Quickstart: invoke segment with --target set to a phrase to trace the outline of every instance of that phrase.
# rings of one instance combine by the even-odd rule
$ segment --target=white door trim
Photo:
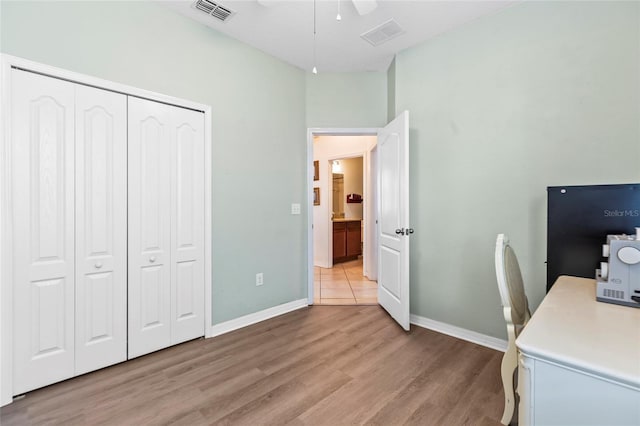
[[[313,237],[313,187],[314,183],[313,150],[313,136],[360,136],[373,135],[377,136],[379,128],[308,128],[307,131],[307,221],[308,224],[307,229],[308,254],[307,265],[308,263],[308,304],[313,306],[314,300],[314,266]],[[363,156],[363,163],[365,154],[355,154],[354,157]],[[348,155],[337,157],[339,158],[348,157]],[[330,253],[332,253],[332,246],[330,245]],[[365,216],[365,224],[367,219]]]
[[[12,288],[13,278],[11,248],[11,189],[10,147],[11,133],[10,125],[11,121],[11,69],[16,68],[72,82],[185,108],[203,112],[205,123],[205,195],[205,236],[204,255],[205,277],[205,336],[211,335],[212,301],[212,191],[211,106],[150,91],[94,77],[70,71],[5,54],[0,54],[0,91],[2,95],[0,105],[0,128],[5,129],[0,136],[0,352],[0,407],[12,402],[13,390],[13,305],[13,293]]]
[[[369,280],[378,281],[377,271],[378,267],[377,262],[377,247],[378,207],[377,209],[378,199],[377,174],[378,174],[377,163],[377,144],[367,151],[368,187],[368,197],[370,201],[366,207],[366,217],[370,222],[370,226],[365,229],[365,239],[367,243],[364,248],[366,252],[363,258],[363,273]]]

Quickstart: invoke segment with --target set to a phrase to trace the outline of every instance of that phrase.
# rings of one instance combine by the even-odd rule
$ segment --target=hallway
[[[377,304],[377,282],[369,280],[367,277],[363,276],[363,262],[361,256],[359,259],[347,262],[337,264],[332,268],[328,268],[314,267],[314,304],[327,305],[364,305]]]

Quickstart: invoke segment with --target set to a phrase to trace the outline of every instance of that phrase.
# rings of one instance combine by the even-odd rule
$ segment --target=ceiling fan
[[[371,12],[376,9],[378,5],[376,0],[351,0],[354,6],[359,15],[365,15]],[[282,2],[282,0],[257,0],[258,3],[263,6],[268,7],[274,6],[276,4]]]

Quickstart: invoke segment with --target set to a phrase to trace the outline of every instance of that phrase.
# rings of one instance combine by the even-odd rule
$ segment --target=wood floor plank
[[[411,381],[403,388],[387,403],[378,407],[372,411],[372,416],[367,419],[366,424],[377,425],[402,424],[407,423],[422,405],[434,398],[435,394],[440,392],[444,386],[431,372],[425,370]]]
[[[0,410],[0,423],[4,426],[21,425],[145,425],[149,424],[202,425],[274,425],[311,426],[354,424],[389,425],[499,425],[503,400],[500,371],[502,353],[417,327],[406,333],[378,306],[316,306],[295,311],[212,339],[199,339],[34,391]]]
[[[405,343],[388,352],[382,351],[382,356],[363,360],[361,368],[345,372],[355,378],[330,396],[303,414],[300,419],[312,425],[316,419],[321,419],[329,424],[362,424],[369,418],[373,407],[384,405],[393,399],[406,382],[411,380],[422,369],[424,364],[432,362],[422,356],[425,342],[420,339],[407,338]],[[339,401],[349,401],[348,405]]]
[[[298,417],[308,406],[312,406],[351,380],[350,377],[338,371],[327,372],[325,366],[321,368],[316,368],[282,385],[259,398],[255,399],[214,423],[217,424],[260,424],[263,419],[269,419],[270,424],[284,424]]]
[[[294,362],[289,364],[287,368],[279,369],[263,379],[257,381],[248,386],[222,398],[218,398],[214,403],[204,408],[203,411],[207,418],[217,420],[223,417],[256,399],[260,399],[277,388],[295,379],[299,376],[306,373],[313,368],[323,363],[326,363],[326,359],[312,354],[304,358],[299,358]],[[337,333],[330,339],[324,341],[326,348],[336,345],[344,345],[348,340],[346,335]]]

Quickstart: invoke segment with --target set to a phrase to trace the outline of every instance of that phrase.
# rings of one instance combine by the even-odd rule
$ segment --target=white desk
[[[562,276],[556,282],[516,341],[520,351],[519,368],[519,390],[520,396],[519,425],[629,425],[640,426],[640,309],[599,302],[595,301],[595,280]]]

